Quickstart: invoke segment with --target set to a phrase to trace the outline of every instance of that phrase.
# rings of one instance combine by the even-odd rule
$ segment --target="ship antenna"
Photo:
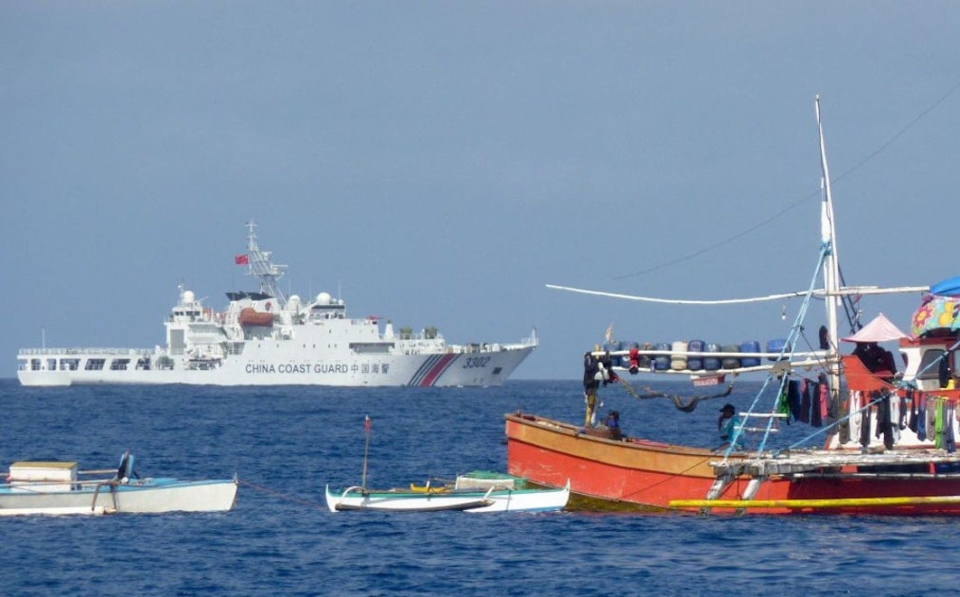
[[[282,277],[287,266],[274,264],[271,259],[272,252],[266,251],[260,251],[255,231],[256,223],[252,219],[247,222],[248,233],[247,237],[248,243],[248,255],[250,260],[248,274],[257,277],[259,281],[260,291],[276,298],[281,307],[286,304],[286,298],[276,282]]]

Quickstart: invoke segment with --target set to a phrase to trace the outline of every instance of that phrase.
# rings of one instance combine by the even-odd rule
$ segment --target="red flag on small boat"
[[[248,255],[244,254],[242,255],[236,255],[235,258],[235,264],[238,265],[245,265],[249,264],[249,259]]]

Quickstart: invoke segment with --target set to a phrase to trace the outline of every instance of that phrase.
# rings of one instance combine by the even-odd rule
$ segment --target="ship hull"
[[[569,479],[573,494],[603,503],[635,506],[635,509],[661,512],[671,510],[671,502],[682,500],[705,500],[716,479],[711,463],[722,459],[722,455],[707,450],[638,440],[616,441],[585,435],[577,427],[530,415],[506,415],[508,473],[546,486],[561,487]],[[931,472],[911,474],[852,474],[820,477],[806,476],[771,478],[763,482],[749,501],[765,506],[752,509],[748,503],[741,505],[756,514],[837,513],[959,515],[960,508],[960,474],[938,474]],[[751,478],[747,476],[736,477],[714,499],[744,501]],[[717,507],[710,510],[721,513],[738,512],[738,507]]]
[[[296,352],[249,350],[249,355],[234,356],[205,368],[188,368],[190,364],[175,361],[170,369],[113,369],[87,370],[86,359],[95,358],[110,361],[121,355],[130,358],[130,352],[79,357],[75,370],[21,368],[17,376],[23,386],[45,386],[143,384],[147,385],[172,384],[221,386],[262,386],[285,385],[360,387],[386,387],[409,386],[425,387],[500,386],[533,350],[533,345],[514,348],[504,348],[496,352],[419,354],[384,354],[373,356],[343,356],[332,358],[294,356]],[[38,353],[34,355],[44,364],[51,361],[55,366],[68,357],[77,361],[77,354]]]

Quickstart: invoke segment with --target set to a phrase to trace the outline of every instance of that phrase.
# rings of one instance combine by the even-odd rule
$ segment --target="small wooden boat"
[[[125,452],[118,470],[78,471],[77,462],[25,461],[12,463],[6,483],[0,484],[0,516],[28,515],[37,514],[44,515],[130,513],[207,512],[230,511],[235,503],[239,483],[236,479],[187,481],[170,478],[139,478],[134,471],[134,457]]]
[[[332,492],[328,485],[325,491],[327,504],[331,512],[358,510],[415,512],[459,511],[474,512],[545,512],[562,510],[569,498],[570,491],[569,482],[563,489],[550,489],[528,488],[523,484],[514,484],[515,477],[503,477],[498,481],[494,479],[487,480],[465,475],[460,477],[455,485],[425,486],[412,486],[408,489],[371,490],[358,486],[350,487],[342,491]]]

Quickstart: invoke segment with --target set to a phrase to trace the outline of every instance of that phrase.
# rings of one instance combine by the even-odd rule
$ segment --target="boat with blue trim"
[[[6,481],[0,485],[0,516],[37,515],[91,515],[125,513],[135,514],[181,512],[227,512],[235,506],[239,482],[235,479],[185,481],[173,478],[153,477],[140,478],[134,467],[135,457],[128,452],[123,455],[118,469],[79,471],[77,462],[57,461],[22,461],[11,464]]]

